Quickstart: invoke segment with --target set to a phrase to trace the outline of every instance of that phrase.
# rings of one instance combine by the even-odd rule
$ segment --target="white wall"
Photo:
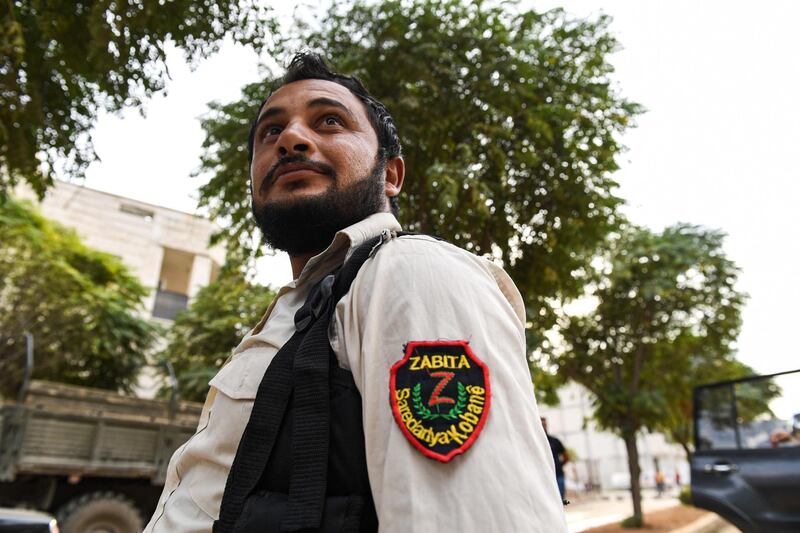
[[[629,481],[626,449],[623,440],[610,432],[600,430],[592,419],[592,410],[589,392],[578,384],[570,383],[559,390],[560,405],[552,408],[543,404],[539,406],[541,416],[547,418],[549,433],[561,440],[565,447],[573,451],[577,460],[565,466],[565,474],[571,486],[584,486],[589,482],[600,485],[605,490],[624,487]],[[689,469],[682,447],[667,442],[663,434],[642,434],[638,440],[639,462],[642,473],[641,480],[644,487],[654,487],[655,467],[654,459],[658,459],[659,465],[669,484],[673,484],[676,471],[680,473],[682,482],[687,483]]]

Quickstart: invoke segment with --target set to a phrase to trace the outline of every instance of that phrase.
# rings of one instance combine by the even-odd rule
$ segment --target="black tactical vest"
[[[213,533],[273,533],[293,531],[328,533],[359,533],[378,532],[378,522],[370,488],[366,465],[361,399],[350,372],[340,368],[328,339],[328,328],[336,304],[347,291],[361,266],[389,236],[385,229],[383,234],[359,246],[343,266],[327,276],[312,289],[305,303],[295,315],[296,332],[278,352],[265,373],[258,390],[251,415],[241,440],[228,477],[221,505],[219,518],[214,524]]]

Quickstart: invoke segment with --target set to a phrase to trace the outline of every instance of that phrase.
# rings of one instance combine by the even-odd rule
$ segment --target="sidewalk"
[[[567,506],[566,510],[568,529],[569,533],[577,533],[595,527],[615,522],[620,522],[632,514],[632,505],[629,491],[615,491],[600,494],[597,498],[574,503]],[[658,498],[646,491],[642,496],[642,506],[645,513],[672,507],[681,504],[676,496],[666,495]]]

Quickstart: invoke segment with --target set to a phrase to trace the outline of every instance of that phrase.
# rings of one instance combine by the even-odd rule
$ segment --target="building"
[[[568,490],[581,491],[595,489],[609,490],[614,489],[628,489],[630,480],[624,440],[612,433],[598,428],[592,417],[592,409],[589,391],[577,384],[572,382],[558,390],[559,405],[552,407],[540,404],[540,415],[548,420],[548,433],[560,439],[574,459],[564,467]],[[642,487],[654,487],[656,468],[661,469],[670,485],[674,484],[676,472],[685,483],[689,481],[689,466],[683,449],[678,445],[667,442],[663,434],[657,433],[641,434],[637,441]]]
[[[145,301],[146,312],[155,319],[172,321],[178,311],[186,308],[190,299],[203,287],[215,279],[225,259],[225,251],[221,246],[209,248],[209,238],[218,229],[216,225],[202,217],[57,180],[39,206],[43,215],[75,230],[88,246],[117,256],[139,279],[142,284],[152,290]],[[23,189],[16,192],[20,197],[37,200],[32,192]]]

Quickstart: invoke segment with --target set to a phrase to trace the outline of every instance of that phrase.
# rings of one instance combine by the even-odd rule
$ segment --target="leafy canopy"
[[[733,361],[734,345],[741,323],[741,310],[746,297],[735,288],[739,270],[722,250],[723,235],[719,232],[680,223],[656,234],[644,228],[628,227],[611,239],[605,261],[597,261],[596,282],[590,294],[598,300],[597,308],[588,315],[567,317],[562,329],[566,347],[551,358],[559,371],[583,385],[595,394],[596,418],[603,428],[618,432],[657,427],[666,405],[671,378],[693,374],[695,367],[704,371],[724,360]]]
[[[673,350],[675,357],[681,359],[674,364],[683,366],[682,372],[671,372],[660,377],[658,387],[663,395],[665,406],[660,418],[652,428],[662,431],[669,440],[682,446],[689,460],[693,451],[694,433],[694,417],[693,388],[699,385],[748,376],[756,373],[751,367],[735,359],[732,354],[719,357],[713,345],[706,344],[705,338],[687,335],[677,340]],[[753,416],[766,410],[766,402],[775,395],[763,394],[764,401],[758,408],[752,410]]]
[[[634,506],[633,523],[642,522],[636,434],[642,430],[665,430],[680,442],[687,442],[678,421],[691,397],[691,387],[720,369],[733,373],[743,371],[743,366],[734,360],[734,343],[739,333],[745,296],[735,289],[739,268],[722,252],[723,235],[719,232],[685,224],[678,224],[658,233],[628,225],[609,239],[605,256],[595,261],[589,295],[596,299],[597,307],[590,314],[565,317],[560,330],[564,340],[564,348],[554,351],[543,364],[552,365],[562,377],[576,381],[591,392],[595,418],[600,427],[618,434],[626,442]]]
[[[35,336],[34,378],[129,392],[146,360],[145,356],[155,340],[156,330],[142,316],[141,301],[148,292],[117,258],[85,246],[73,231],[43,217],[27,203],[10,198],[0,205],[0,333],[0,375],[6,377],[0,383],[0,394],[14,394],[24,361],[23,332],[28,331]]]
[[[246,276],[240,262],[229,259],[216,280],[200,290],[187,309],[179,314],[167,334],[168,344],[160,356],[172,362],[178,382],[178,388],[181,398],[186,400],[203,401],[208,391],[208,382],[217,372],[247,331],[257,323],[275,296],[271,289],[249,281]],[[166,395],[171,391],[163,390]]]
[[[140,106],[147,96],[163,88],[169,75],[165,62],[165,51],[170,43],[183,50],[192,63],[216,51],[226,34],[238,42],[260,45],[275,26],[257,0],[139,0],[134,2],[103,0],[9,0],[0,3],[0,201],[19,181],[26,181],[41,197],[52,182],[52,172],[58,162],[69,176],[81,176],[87,165],[96,158],[90,138],[90,130],[100,110],[117,111],[126,106]]]
[[[607,58],[618,45],[607,29],[609,19],[575,20],[559,10],[542,13],[519,10],[514,2],[496,3],[424,0],[363,2],[338,0],[312,25],[298,18],[271,50],[273,56],[285,62],[302,47],[319,51],[338,72],[357,74],[394,115],[403,143],[408,175],[401,198],[401,221],[407,230],[435,234],[465,248],[502,262],[518,285],[528,305],[532,345],[537,346],[544,331],[553,324],[552,298],[577,294],[583,285],[579,275],[608,231],[617,224],[616,211],[620,201],[612,192],[616,185],[610,176],[622,147],[618,139],[640,108],[617,94],[609,78],[613,70]],[[212,103],[202,125],[206,135],[200,173],[210,179],[200,192],[200,203],[213,214],[231,221],[222,237],[243,248],[255,241],[249,211],[246,142],[248,129],[274,77],[244,87],[241,100],[226,104]]]

